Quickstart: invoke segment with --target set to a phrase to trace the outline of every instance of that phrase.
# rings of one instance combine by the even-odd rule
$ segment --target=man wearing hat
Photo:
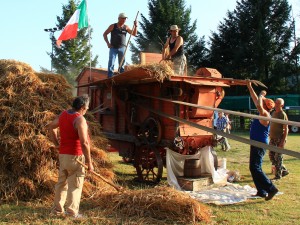
[[[266,175],[262,170],[262,166],[263,158],[265,154],[265,149],[261,148],[251,145],[250,148],[250,157],[249,166],[252,177],[257,190],[256,196],[263,197],[267,200],[271,200],[278,192],[278,190],[272,182]],[[270,112],[274,107],[274,101],[270,99],[265,98],[267,92],[262,90],[258,97],[252,87],[250,79],[247,82],[247,86],[249,90],[251,98],[255,104],[260,116],[270,118]],[[250,140],[261,142],[269,145],[269,139],[270,121],[261,120],[257,119],[254,119],[251,124],[250,131]]]
[[[103,34],[104,39],[109,49],[108,75],[109,78],[113,76],[114,66],[116,58],[118,55],[119,67],[123,57],[126,47],[126,34],[129,33],[135,36],[137,35],[137,21],[134,21],[134,29],[132,30],[131,31],[130,27],[125,24],[127,17],[125,13],[120,13],[118,17],[118,22],[110,25],[107,29]],[[124,72],[124,64],[125,60],[124,59],[120,69],[120,73]],[[111,34],[110,41],[108,41],[108,37],[107,37],[109,33]]]
[[[187,75],[185,74],[186,64],[186,58],[184,54],[184,42],[182,37],[178,34],[180,30],[177,25],[172,25],[169,30],[171,34],[171,35],[167,40],[164,46],[163,59],[171,59],[173,62],[173,67],[175,74],[180,75]],[[165,53],[168,52],[170,53]]]

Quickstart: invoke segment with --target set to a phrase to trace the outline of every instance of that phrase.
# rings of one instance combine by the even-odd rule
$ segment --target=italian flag
[[[59,47],[62,41],[65,40],[76,38],[77,34],[77,31],[81,29],[81,28],[88,27],[88,21],[86,0],[83,0],[77,8],[76,10],[66,25],[61,34],[58,38],[56,43],[57,43],[58,48]]]

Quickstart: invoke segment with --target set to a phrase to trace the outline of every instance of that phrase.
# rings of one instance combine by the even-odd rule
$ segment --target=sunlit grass
[[[263,199],[251,200],[234,205],[222,206],[209,205],[212,210],[213,216],[213,224],[234,224],[251,225],[262,224],[266,225],[299,224],[300,216],[300,160],[296,158],[285,156],[284,163],[291,173],[282,179],[274,183],[283,194],[277,196],[272,200],[267,202]],[[38,201],[26,203],[23,202],[7,204],[1,204],[0,209],[0,224],[96,224],[148,224],[142,218],[138,221],[132,221],[129,223],[123,223],[124,218],[116,218],[96,208],[91,208],[88,200],[83,200],[81,206],[81,211],[88,217],[82,221],[74,221],[70,219],[54,218],[49,216],[51,203]],[[243,178],[239,183],[241,185],[254,185],[249,170],[249,145],[230,140],[231,150],[227,152],[222,151],[220,147],[216,148],[219,159],[225,157],[227,160],[227,169],[239,171]],[[117,153],[109,153],[110,158],[115,166],[114,170],[118,177],[117,183],[126,188],[133,189],[149,188],[154,186],[147,185],[134,181],[136,174],[134,167],[130,164],[125,164]],[[289,134],[286,148],[300,152],[299,138],[300,134]],[[272,179],[271,166],[267,153],[264,159],[263,168],[267,175]],[[159,185],[167,185],[166,176],[166,170],[164,167],[163,179]],[[248,137],[248,133],[237,133],[242,136]],[[177,224],[175,220],[173,224]]]
[[[290,172],[290,174],[282,179],[274,182],[277,187],[283,194],[275,197],[273,200],[267,202],[263,199],[251,200],[239,204],[226,206],[211,206],[213,210],[217,224],[264,224],[268,225],[279,224],[299,224],[300,214],[300,196],[299,192],[300,188],[300,160],[296,158],[288,156],[284,156],[284,164]],[[249,171],[249,153],[250,149],[249,145],[230,140],[229,141],[232,147],[231,151],[225,152],[218,148],[217,151],[219,157],[227,157],[227,169],[232,170],[238,170],[243,177],[243,181],[239,182],[242,185],[249,185],[254,186],[251,175]],[[290,134],[285,148],[300,152],[299,138],[300,134]],[[270,178],[275,177],[271,173],[271,164],[268,157],[268,151],[264,158],[263,169]],[[248,133],[242,133],[241,135],[248,138]]]

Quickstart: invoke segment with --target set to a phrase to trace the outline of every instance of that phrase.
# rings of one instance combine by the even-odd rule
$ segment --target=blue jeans
[[[265,154],[265,149],[259,148],[254,146],[250,146],[250,161],[249,168],[255,185],[258,193],[264,195],[274,190],[276,188],[275,187],[271,181],[265,174],[262,170],[262,166],[263,158]]]
[[[124,55],[125,49],[125,45],[124,47],[116,48],[110,48],[109,54],[108,71],[108,76],[109,78],[113,76],[114,66],[117,55],[118,57],[119,67],[121,62],[121,61]],[[120,69],[120,73],[124,72],[124,65],[125,61],[124,59],[122,65]]]

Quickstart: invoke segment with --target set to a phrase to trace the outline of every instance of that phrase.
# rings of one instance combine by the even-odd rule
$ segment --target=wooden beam
[[[239,112],[228,110],[206,106],[202,106],[194,104],[181,101],[178,101],[165,98],[151,96],[139,93],[134,92],[130,92],[133,94],[149,98],[156,99],[164,101],[171,102],[175,104],[178,104],[185,105],[197,108],[201,108],[201,109],[217,111],[226,113],[234,115],[246,117],[256,119],[274,122],[278,123],[283,124],[300,127],[300,122],[283,120],[279,119],[265,117],[251,114]]]
[[[155,110],[146,106],[135,104],[138,106],[148,110],[160,116],[166,117],[166,118],[186,124],[190,125],[191,126],[211,133],[223,136],[230,139],[247,144],[261,148],[268,149],[272,151],[292,156],[298,158],[300,158],[300,152],[293,151],[288,149],[285,149],[270,145],[260,142],[248,139],[234,135],[219,131],[215,129],[200,125],[190,121],[180,118],[179,117],[170,115],[157,110]]]

